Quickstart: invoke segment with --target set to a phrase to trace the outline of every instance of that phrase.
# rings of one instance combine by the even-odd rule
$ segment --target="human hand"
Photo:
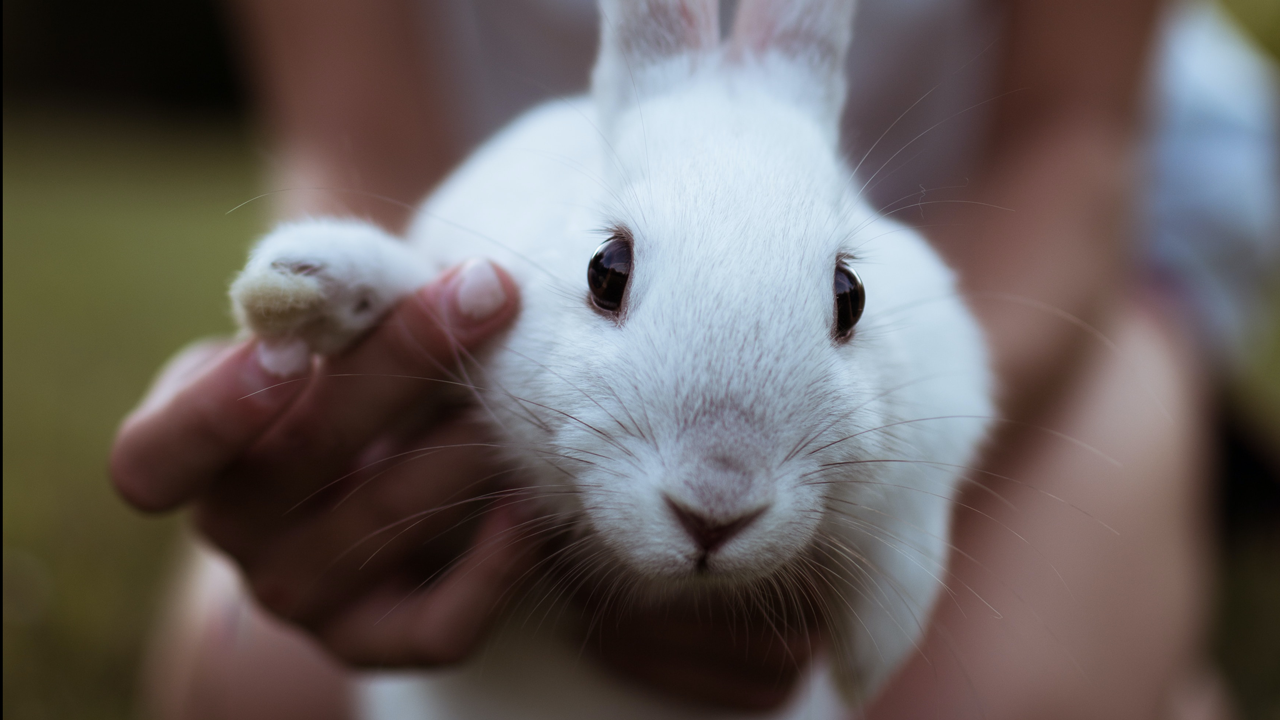
[[[161,512],[191,503],[199,530],[238,563],[252,592],[267,610],[303,627],[343,661],[359,664],[430,666],[460,660],[476,645],[514,580],[524,573],[532,559],[531,544],[514,532],[522,517],[520,501],[485,502],[503,472],[483,431],[458,414],[459,358],[505,327],[518,311],[518,289],[505,272],[487,273],[487,263],[451,270],[404,301],[368,336],[340,356],[325,359],[293,376],[279,377],[264,369],[257,341],[201,343],[182,352],[164,370],[139,407],[123,423],[112,450],[111,469],[116,488],[135,508]],[[495,282],[505,300],[478,316],[457,293],[464,281]]]
[[[789,699],[814,655],[824,647],[822,618],[814,605],[786,610],[764,592],[748,603],[728,595],[652,603],[620,603],[607,595],[584,590],[578,599],[594,621],[592,635],[582,643],[607,669],[659,692],[701,704],[747,712],[775,710]]]

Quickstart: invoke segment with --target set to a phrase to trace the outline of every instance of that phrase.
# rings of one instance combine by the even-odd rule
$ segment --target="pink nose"
[[[728,520],[712,519],[703,514],[683,506],[668,497],[666,500],[673,513],[690,536],[706,553],[710,553],[738,534],[762,514],[766,508],[760,508]]]

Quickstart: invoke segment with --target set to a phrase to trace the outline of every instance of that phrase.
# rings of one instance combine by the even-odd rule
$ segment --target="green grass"
[[[1274,59],[1280,62],[1280,0],[1224,0],[1223,3],[1244,29],[1260,46],[1271,54]]]
[[[4,118],[3,203],[3,521],[4,571],[3,718],[133,718],[137,663],[173,550],[176,520],[144,518],[124,507],[107,484],[105,460],[115,426],[144,390],[153,371],[170,353],[194,337],[230,330],[224,289],[253,235],[263,226],[265,205],[256,202],[227,216],[226,211],[257,193],[257,163],[246,135],[232,127],[7,112]]]

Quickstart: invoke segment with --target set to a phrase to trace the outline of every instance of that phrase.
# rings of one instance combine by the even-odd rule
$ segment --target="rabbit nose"
[[[766,508],[761,507],[728,520],[714,519],[680,504],[666,496],[666,502],[685,530],[704,552],[710,553],[738,534],[762,514]]]

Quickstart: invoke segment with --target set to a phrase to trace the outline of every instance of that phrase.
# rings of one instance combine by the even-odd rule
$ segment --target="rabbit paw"
[[[282,225],[264,238],[254,249],[247,264],[230,288],[234,312],[240,324],[264,340],[263,363],[280,369],[293,368],[306,361],[311,353],[328,354],[339,352],[376,323],[400,298],[427,282],[432,274],[427,262],[405,244],[372,225],[357,221],[321,219]]]

